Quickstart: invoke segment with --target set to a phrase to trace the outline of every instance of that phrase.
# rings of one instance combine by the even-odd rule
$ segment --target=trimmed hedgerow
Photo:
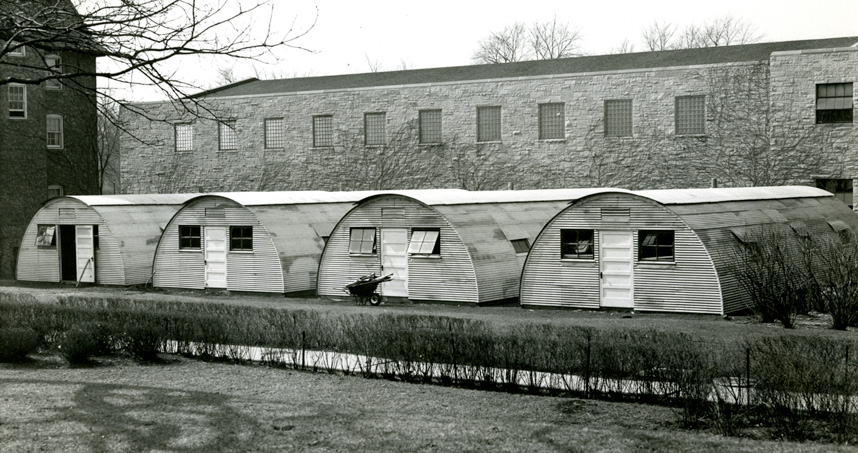
[[[20,362],[26,359],[28,355],[38,350],[41,341],[38,335],[34,330],[27,328],[0,328],[0,362]]]

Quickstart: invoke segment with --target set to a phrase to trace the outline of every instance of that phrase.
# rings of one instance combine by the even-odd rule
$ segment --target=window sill
[[[830,127],[849,127],[853,126],[854,122],[849,121],[851,122],[819,122],[815,123],[815,126]]]
[[[239,150],[236,148],[232,148],[234,149],[218,149],[218,152],[236,152]]]
[[[441,259],[441,255],[425,255],[409,254],[409,258],[424,259]]]
[[[230,250],[229,253],[232,254],[253,254],[253,250]]]
[[[444,143],[440,142],[436,142],[432,143],[418,143],[418,146],[421,147],[431,147],[440,146]]]
[[[15,117],[12,116],[7,117],[11,120],[26,120],[29,119],[25,116],[23,117],[19,117],[15,116]]]
[[[566,142],[566,139],[564,138],[560,139],[538,139],[538,142],[549,143],[562,143]]]
[[[334,149],[334,145],[330,145],[328,146],[312,146],[311,149],[314,150],[330,150]]]
[[[61,146],[47,146],[47,149],[52,150],[62,150],[65,148]]]
[[[50,246],[37,246],[37,249],[44,250],[50,250],[58,248],[54,245]]]
[[[476,141],[476,144],[482,145],[495,144],[502,144],[504,143],[500,140],[491,140],[487,141]]]
[[[265,147],[264,150],[267,151],[281,151],[285,150],[285,147]]]
[[[365,254],[355,253],[349,253],[349,256],[352,257],[375,257],[378,255],[374,253],[370,254],[363,253]]]
[[[187,153],[189,154],[194,152],[194,150],[192,149],[190,150],[175,150],[176,153]]]
[[[650,267],[654,268],[663,267],[676,267],[676,261],[636,261],[636,267],[645,267],[643,268]]]
[[[590,263],[594,263],[597,261],[593,258],[561,258],[559,261],[563,264]]]
[[[703,133],[701,134],[675,134],[675,137],[680,138],[707,138],[707,134]]]
[[[201,248],[197,248],[193,249],[191,248],[181,249],[181,248],[177,251],[180,253],[201,253],[202,251],[202,249]]]

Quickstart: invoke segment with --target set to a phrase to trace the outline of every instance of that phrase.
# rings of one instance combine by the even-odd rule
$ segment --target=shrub
[[[147,362],[151,362],[156,361],[164,343],[161,330],[151,323],[143,323],[132,325],[126,328],[122,336],[123,352],[140,361]]]
[[[57,347],[59,352],[70,364],[75,365],[88,363],[90,358],[98,354],[100,346],[98,341],[93,337],[91,325],[85,324],[73,326],[72,328],[58,336]]]
[[[814,293],[818,308],[830,314],[832,318],[832,329],[844,330],[849,326],[856,326],[858,322],[858,241],[853,240],[844,244],[840,239],[830,238],[815,239],[813,249],[818,259],[813,261],[817,264],[808,270],[813,275],[816,286]]]
[[[40,339],[38,335],[34,330],[26,328],[2,328],[0,331],[0,362],[19,362],[24,360],[30,353],[35,352],[38,348],[40,343]]]

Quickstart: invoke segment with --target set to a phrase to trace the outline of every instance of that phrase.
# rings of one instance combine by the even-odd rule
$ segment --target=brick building
[[[61,195],[98,193],[97,160],[92,158],[97,143],[96,130],[95,78],[91,76],[69,78],[61,81],[56,79],[33,83],[29,82],[45,73],[44,68],[52,67],[66,74],[81,72],[95,73],[95,56],[90,52],[81,53],[65,45],[50,46],[41,43],[35,46],[3,40],[6,29],[0,33],[0,83],[0,154],[0,252],[0,278],[14,277],[15,258],[22,236],[30,220],[46,200]],[[70,15],[76,17],[72,5],[68,3]],[[26,4],[10,4],[3,7],[19,7]],[[30,42],[26,36],[21,36],[22,42]],[[63,6],[52,2],[53,9]],[[8,82],[13,77],[20,82]]]
[[[124,193],[250,190],[433,188],[438,187],[481,189],[611,186],[637,189],[724,186],[815,184],[836,192],[851,205],[853,179],[858,173],[858,133],[853,122],[855,80],[858,76],[858,37],[840,38],[570,58],[566,59],[276,80],[251,79],[198,94],[199,112],[216,113],[212,119],[184,115],[168,102],[138,103],[122,113],[130,134],[122,138],[121,180]]]

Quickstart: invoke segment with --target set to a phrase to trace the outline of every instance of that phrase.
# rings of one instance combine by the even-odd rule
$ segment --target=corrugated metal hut
[[[715,314],[722,315],[746,309],[751,302],[728,270],[731,253],[750,231],[772,224],[801,236],[838,235],[844,228],[858,228],[858,217],[844,204],[824,190],[801,186],[638,191],[633,193],[600,193],[577,200],[548,222],[535,241],[522,273],[520,303],[525,307],[617,308],[650,311]]]
[[[362,276],[372,273],[383,275],[393,274],[393,280],[382,284],[382,292],[386,297],[405,298],[415,301],[438,301],[481,304],[517,299],[520,272],[531,243],[545,223],[572,200],[594,193],[599,189],[572,189],[470,192],[452,189],[386,192],[362,199],[336,226],[324,250],[319,269],[318,295],[343,296],[342,288]]]
[[[17,279],[21,281],[52,282],[75,281],[111,285],[145,284],[152,276],[152,261],[162,230],[170,219],[193,194],[170,194],[166,195],[132,195],[68,196],[51,199],[34,215],[22,239],[17,267]]]
[[[158,246],[154,261],[154,286],[168,288],[205,289],[222,289],[234,291],[281,293],[311,293],[315,291],[319,259],[323,249],[325,240],[336,223],[357,202],[371,193],[365,192],[292,191],[288,192],[243,192],[206,194],[189,200],[169,222]]]

